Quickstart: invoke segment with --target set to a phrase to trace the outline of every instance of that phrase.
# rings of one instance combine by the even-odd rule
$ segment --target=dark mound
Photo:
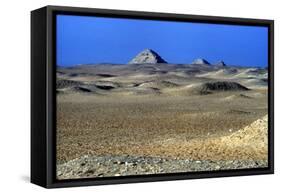
[[[115,87],[107,85],[97,85],[95,86],[99,89],[106,90],[110,90],[115,88]]]
[[[169,81],[167,81],[163,80],[162,82],[161,80],[161,84],[166,87],[175,87],[179,86],[179,85],[173,82]]]
[[[56,72],[58,76],[65,75],[65,73],[61,71],[58,71]]]
[[[101,74],[95,74],[98,76],[107,78],[112,77],[117,77],[114,75],[109,74],[105,74],[99,73]]]
[[[81,74],[76,73],[72,73],[68,75],[71,77],[77,77]]]
[[[248,88],[238,83],[234,82],[227,82],[223,81],[221,82],[209,82],[202,84],[201,88],[200,89],[200,93],[203,94],[208,94],[215,91],[244,91],[249,90]]]
[[[84,87],[76,86],[78,87],[74,87],[74,90],[77,92],[84,92],[88,93],[89,92],[93,92],[89,89]]]
[[[81,82],[70,80],[68,80],[60,79],[56,81],[56,88],[59,89],[65,88],[72,87],[76,86],[81,85]]]

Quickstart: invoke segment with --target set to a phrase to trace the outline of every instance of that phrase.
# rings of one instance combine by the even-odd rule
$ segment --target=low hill
[[[189,90],[194,93],[205,94],[209,94],[214,92],[225,91],[245,91],[249,90],[248,88],[240,84],[235,82],[222,81],[219,81],[215,82],[208,82],[196,84],[191,84],[193,85],[189,86]]]

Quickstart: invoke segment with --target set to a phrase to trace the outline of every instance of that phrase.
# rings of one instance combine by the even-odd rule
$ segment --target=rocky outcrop
[[[242,91],[249,90],[248,88],[238,83],[234,82],[218,81],[220,82],[211,82],[203,83],[200,88],[200,91],[203,92],[220,91]]]
[[[234,147],[246,147],[259,148],[256,150],[262,150],[267,149],[268,143],[268,115],[267,115],[262,118],[257,120],[248,126],[244,128],[239,130],[232,134],[228,136],[222,137],[221,140],[222,142]]]
[[[215,82],[209,82],[196,84],[192,84],[188,86],[187,87],[191,94],[198,94],[202,95],[211,94],[216,92],[233,91],[245,91],[249,90],[248,88],[240,84],[235,82],[222,81],[219,81]]]

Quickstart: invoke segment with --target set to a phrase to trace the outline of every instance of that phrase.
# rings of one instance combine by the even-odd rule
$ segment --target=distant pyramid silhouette
[[[210,63],[206,60],[202,58],[197,58],[199,59],[195,59],[192,63],[193,64],[205,64],[210,65]]]
[[[141,64],[148,63],[152,64],[161,63],[167,63],[161,56],[151,49],[146,49],[144,50],[135,56],[129,63],[130,64]]]
[[[215,65],[220,66],[226,66],[226,63],[225,65],[224,61],[220,61]]]

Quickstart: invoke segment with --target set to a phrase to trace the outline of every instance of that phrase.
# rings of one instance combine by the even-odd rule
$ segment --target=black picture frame
[[[70,7],[54,6],[47,6],[31,12],[31,182],[38,185],[48,188],[50,188],[113,184],[142,182],[161,181],[206,178],[266,174],[274,174],[274,75],[274,21],[270,20],[252,19],[225,17],[191,15],[132,11]],[[210,172],[196,172],[130,176],[81,179],[65,180],[56,180],[55,172],[56,168],[56,89],[56,68],[55,64],[56,60],[56,24],[55,15],[58,14],[85,15],[124,18],[138,18],[152,20],[179,21],[184,21],[202,23],[230,24],[237,25],[264,26],[268,27],[268,65],[269,80],[268,85],[268,109],[269,119],[268,136],[269,140],[268,153],[268,167],[264,168],[214,171]]]

